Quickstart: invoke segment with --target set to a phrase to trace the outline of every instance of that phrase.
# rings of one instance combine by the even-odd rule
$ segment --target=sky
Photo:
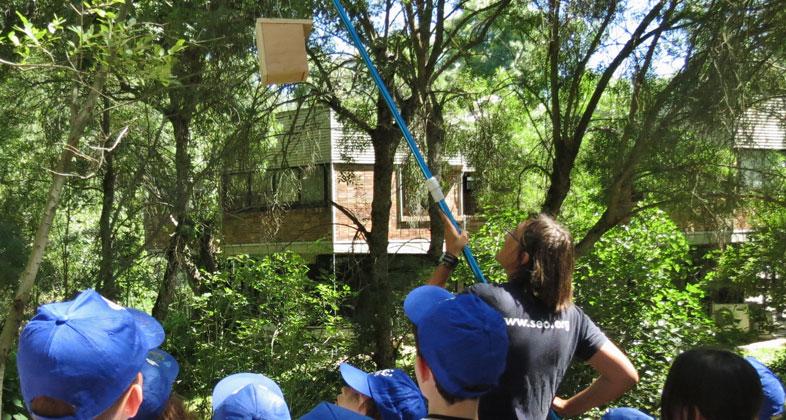
[[[589,65],[594,68],[604,67],[611,62],[635,29],[641,17],[655,4],[657,0],[628,0],[624,12],[624,19],[619,20],[609,28],[609,41],[602,47],[600,51],[591,58]],[[660,42],[661,46],[657,52],[652,67],[655,74],[663,77],[670,76],[677,72],[683,64],[682,57],[675,57],[674,53],[679,56],[684,55],[684,48],[681,41],[682,33],[672,33]],[[403,27],[403,17],[401,7],[395,2],[391,15],[394,21],[393,29]],[[357,54],[354,45],[337,39],[335,44],[339,52],[353,55]],[[384,23],[384,16],[379,15],[373,18],[375,24],[380,28]],[[622,77],[626,66],[621,66],[614,77]],[[653,22],[649,29],[653,29],[658,22]],[[673,52],[667,53],[665,46]],[[314,29],[323,34],[319,27]],[[647,45],[640,49],[642,54]]]

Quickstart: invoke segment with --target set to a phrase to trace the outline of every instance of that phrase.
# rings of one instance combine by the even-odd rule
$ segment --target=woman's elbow
[[[639,376],[637,370],[631,365],[630,368],[626,370],[625,374],[623,376],[623,384],[626,390],[628,390],[636,386],[639,381]]]

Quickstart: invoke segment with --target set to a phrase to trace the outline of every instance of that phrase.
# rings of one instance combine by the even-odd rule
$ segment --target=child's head
[[[762,392],[760,380],[754,368],[740,356],[725,350],[701,348],[689,350],[679,355],[674,361],[670,369],[663,389],[661,403],[661,419],[666,420],[692,420],[696,419],[713,420],[748,420],[757,418],[762,401]]]
[[[476,296],[468,294],[453,295],[440,287],[432,286],[422,286],[410,292],[404,303],[404,311],[416,328],[417,359],[416,374],[420,387],[427,399],[440,398],[450,404],[469,399],[476,399],[496,386],[505,368],[508,348],[508,339],[505,322],[500,314]]]
[[[290,420],[290,413],[280,388],[274,381],[261,374],[247,373],[237,373],[229,376],[221,380],[215,387],[212,394],[213,420],[224,420],[244,418],[263,418],[269,420]]]
[[[86,419],[101,418],[111,419],[118,418],[126,419],[135,415],[143,399],[141,371],[145,363],[148,352],[161,344],[165,333],[157,321],[145,313],[118,305],[104,298],[93,290],[86,290],[78,295],[74,300],[43,305],[21,332],[17,357],[17,363],[24,402],[29,411],[37,418]]]
[[[418,420],[426,416],[427,412],[425,400],[418,387],[406,373],[399,369],[386,369],[370,373],[365,372],[346,363],[342,363],[339,369],[343,380],[346,385],[342,388],[342,392],[337,401],[338,405],[364,415],[382,420]]]

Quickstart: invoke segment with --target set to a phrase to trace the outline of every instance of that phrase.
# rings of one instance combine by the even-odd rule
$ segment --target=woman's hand
[[[456,229],[444,213],[440,212],[440,214],[444,227],[445,247],[447,252],[456,256],[460,255],[463,249],[468,243],[469,239],[466,230],[459,234]]]
[[[625,354],[615,345],[611,341],[607,341],[587,362],[601,375],[589,386],[567,400],[555,397],[552,403],[552,407],[556,413],[564,417],[571,417],[580,415],[591,409],[608,403],[618,398],[628,390],[635,386],[639,379],[637,371]]]
[[[566,400],[563,399],[559,397],[555,397],[552,403],[552,408],[557,415],[564,416],[565,412]]]
[[[446,252],[458,257],[468,242],[468,236],[466,232],[459,234],[444,214],[440,212],[444,228],[445,246]],[[431,277],[426,282],[426,284],[434,285],[444,287],[452,272],[455,267],[442,264],[438,264]]]

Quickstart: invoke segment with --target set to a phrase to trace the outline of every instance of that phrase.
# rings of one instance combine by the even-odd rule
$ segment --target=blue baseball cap
[[[759,419],[770,419],[771,417],[781,415],[784,411],[784,405],[786,402],[786,396],[784,389],[780,380],[769,368],[753,357],[747,356],[745,358],[755,369],[760,378],[764,399],[759,415]]]
[[[416,326],[419,354],[430,368],[441,388],[451,395],[461,398],[476,398],[486,393],[496,386],[505,368],[508,349],[508,337],[505,323],[501,315],[475,295],[467,294],[454,295],[437,286],[421,286],[410,292],[404,301],[404,310],[407,316]]]
[[[614,408],[609,410],[603,415],[602,414],[601,420],[654,420],[653,417],[637,409],[628,407],[622,407],[618,408]]]
[[[420,420],[428,414],[425,400],[417,385],[405,372],[399,369],[385,369],[371,373],[367,373],[347,363],[342,363],[339,368],[342,377],[349,386],[362,394],[372,398],[378,411],[384,420]]]
[[[322,402],[315,407],[309,412],[300,418],[300,420],[367,420],[372,418],[357,413],[348,409],[326,402]]]
[[[21,333],[17,355],[17,363],[24,402],[30,412],[32,400],[37,397],[47,397],[63,401],[74,408],[75,415],[56,418],[60,420],[73,420],[92,419],[110,408],[124,393],[145,365],[148,352],[161,344],[165,338],[163,328],[154,318],[138,310],[123,307],[106,299],[93,289],[82,291],[74,300],[42,305]],[[36,415],[40,420],[48,417]]]
[[[212,394],[213,420],[290,420],[290,413],[280,388],[274,381],[263,375],[251,373],[237,373],[229,376],[221,380],[215,387]]]
[[[141,371],[143,376],[143,400],[136,415],[132,420],[156,420],[166,407],[171,394],[174,382],[179,372],[179,365],[172,355],[160,349],[153,349],[147,355],[146,362]]]

